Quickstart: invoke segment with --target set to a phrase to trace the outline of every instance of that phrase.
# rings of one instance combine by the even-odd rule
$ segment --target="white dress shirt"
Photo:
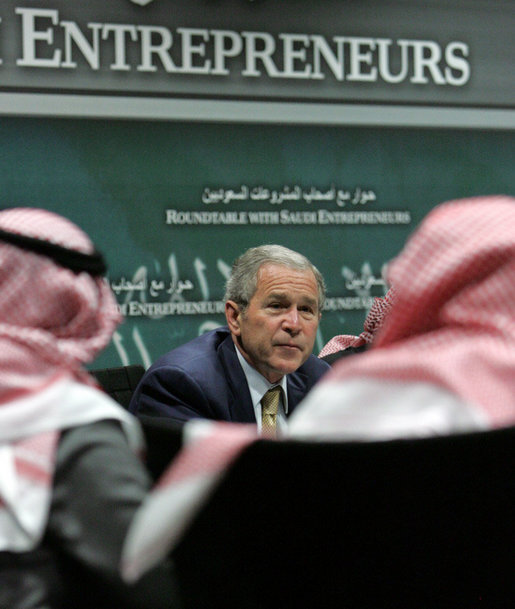
[[[236,346],[235,346],[238,358],[246,377],[256,418],[258,431],[261,433],[261,421],[262,409],[261,400],[266,392],[271,388],[275,386],[281,386],[283,390],[279,405],[276,422],[277,431],[279,435],[286,430],[287,426],[288,401],[287,388],[287,375],[283,376],[281,380],[277,383],[271,383],[246,361]]]

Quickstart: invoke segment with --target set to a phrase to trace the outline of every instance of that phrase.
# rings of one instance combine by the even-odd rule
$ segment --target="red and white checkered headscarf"
[[[88,383],[81,365],[92,360],[108,343],[120,319],[114,297],[104,279],[100,277],[94,278],[85,272],[78,274],[57,264],[48,257],[25,250],[0,240],[0,403],[18,394],[35,390],[51,380],[55,375],[67,371]],[[49,241],[73,250],[88,254],[94,252],[94,247],[85,233],[65,218],[41,209],[16,208],[0,212],[0,229]]]
[[[372,305],[367,315],[364,324],[363,331],[359,336],[351,335],[338,335],[329,340],[319,353],[318,357],[324,357],[327,355],[341,351],[349,347],[358,347],[366,344],[370,344],[384,321],[385,316],[391,307],[393,300],[393,288],[390,288],[385,297],[375,297]]]
[[[428,214],[397,257],[388,267],[387,281],[395,287],[395,297],[386,322],[379,331],[370,350],[358,358],[348,358],[337,363],[322,382],[336,382],[358,377],[430,382],[448,389],[469,403],[476,405],[487,415],[493,426],[515,424],[515,199],[507,196],[491,196],[452,201],[438,206]]]
[[[48,256],[33,252],[5,241],[0,236],[0,472],[0,550],[24,551],[33,547],[42,536],[48,515],[56,449],[60,431],[65,428],[107,418],[120,420],[135,448],[139,440],[138,431],[132,434],[132,422],[126,412],[98,389],[96,383],[81,366],[93,359],[108,343],[120,319],[115,299],[106,281],[85,272],[76,273],[60,265]],[[84,254],[92,254],[95,250],[88,236],[72,223],[59,215],[40,209],[14,208],[0,212],[0,230],[53,243]]]

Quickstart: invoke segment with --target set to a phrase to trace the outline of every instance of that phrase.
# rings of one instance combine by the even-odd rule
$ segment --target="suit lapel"
[[[218,350],[218,353],[224,369],[228,384],[228,404],[231,421],[245,423],[256,423],[256,419],[248,385],[244,372],[239,362],[231,336],[229,335],[221,344]]]
[[[289,417],[300,401],[305,397],[307,382],[307,375],[298,371],[292,373],[287,376],[288,398],[288,415]]]

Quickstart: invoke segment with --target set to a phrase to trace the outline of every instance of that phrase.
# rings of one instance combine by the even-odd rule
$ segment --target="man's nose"
[[[292,307],[286,311],[283,320],[283,329],[290,332],[296,332],[300,331],[300,321],[299,312],[296,307]]]

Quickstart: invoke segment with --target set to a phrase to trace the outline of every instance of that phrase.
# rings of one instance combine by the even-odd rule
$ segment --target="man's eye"
[[[305,307],[299,307],[299,311],[303,313],[312,314],[314,314],[314,310],[313,308],[308,306],[303,306]]]

